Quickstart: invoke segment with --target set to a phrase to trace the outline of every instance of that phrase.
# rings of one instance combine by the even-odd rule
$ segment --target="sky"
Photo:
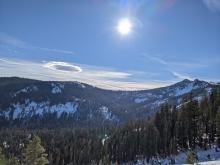
[[[103,88],[121,90],[126,90],[149,89],[164,86],[186,79],[199,79],[209,81],[220,82],[220,0],[61,0],[0,0],[0,77],[4,77],[15,76],[42,80],[75,81],[83,82]],[[125,35],[119,32],[118,27],[124,19],[129,20],[130,26],[129,33]]]

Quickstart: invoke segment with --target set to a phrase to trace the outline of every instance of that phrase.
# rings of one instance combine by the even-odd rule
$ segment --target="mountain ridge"
[[[9,77],[0,77],[0,80],[3,81],[1,80],[5,81],[10,80],[10,81],[14,79],[15,80],[33,81],[44,82],[59,82],[63,83],[67,82],[72,83],[70,82],[74,83],[78,83],[85,84],[92,87],[98,88],[103,90],[114,91],[143,91],[156,89],[161,88],[172,86],[176,84],[186,83],[195,82],[203,82],[214,85],[220,85],[220,82],[208,81],[203,80],[196,78],[192,80],[188,79],[184,79],[180,81],[176,82],[175,82],[172,84],[164,86],[152,88],[142,89],[128,90],[124,89],[126,90],[118,89],[109,89],[96,86],[91,84],[78,81],[71,81],[67,80],[69,81],[53,80],[48,80],[50,81],[44,80],[36,79],[21,77],[16,76],[13,76]],[[0,83],[1,86],[1,82]]]
[[[164,87],[145,90],[127,91],[102,89],[97,87],[75,81],[44,81],[29,79],[14,77],[4,77],[0,79],[0,92],[1,96],[0,101],[0,122],[5,123],[4,126],[33,127],[48,127],[50,124],[49,120],[53,120],[56,125],[66,127],[73,127],[77,125],[96,125],[97,122],[109,124],[118,124],[133,119],[145,117],[152,117],[160,108],[160,106],[166,103],[173,105],[180,106],[188,94],[192,93],[193,97],[199,101],[204,97],[210,94],[212,90],[219,87],[219,85],[215,85],[201,80],[196,79],[193,81],[186,79],[172,85]],[[36,124],[31,120],[36,120]]]

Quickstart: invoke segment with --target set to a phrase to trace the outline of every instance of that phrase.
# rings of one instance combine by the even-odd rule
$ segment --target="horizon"
[[[13,78],[24,79],[36,81],[47,82],[60,82],[64,83],[67,82],[79,83],[91,86],[97,88],[104,90],[115,91],[129,91],[127,92],[137,91],[154,90],[154,89],[165,88],[182,82],[186,81],[193,82],[197,81],[204,82],[211,84],[220,84],[220,82],[204,81],[206,80],[196,79],[192,80],[186,79],[184,79],[180,81],[169,84],[163,86],[152,88],[146,88],[140,89],[142,88],[138,89],[134,88],[121,89],[121,88],[119,89],[115,87],[112,86],[112,88],[106,88],[102,86],[90,84],[90,83],[83,82],[71,80],[70,81],[68,80],[46,80],[36,79],[21,77],[15,76],[12,76],[8,77],[0,77],[1,78],[9,78],[7,79]]]
[[[124,0],[106,0],[76,1],[66,0],[61,2],[56,0],[51,3],[45,0],[33,1],[35,0],[8,1],[0,0],[0,18],[1,22],[0,31],[0,77],[9,77],[14,76],[46,81],[76,81],[96,86],[104,89],[117,90],[135,90],[152,89],[167,86],[178,82],[185,79],[193,80],[197,79],[209,82],[220,82],[220,29],[220,0],[205,0],[195,1],[187,0],[183,1],[177,0],[136,0],[132,1]]]

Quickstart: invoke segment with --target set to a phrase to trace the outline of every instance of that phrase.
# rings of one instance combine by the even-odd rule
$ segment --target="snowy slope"
[[[216,165],[220,165],[220,149],[217,153],[215,149],[216,148],[211,148],[213,149],[204,150],[198,149],[197,151],[198,159],[197,163],[200,164]],[[144,159],[142,160],[138,160],[135,162],[131,162],[123,164],[121,165],[154,165],[152,164],[157,163],[161,165],[169,165],[170,163],[170,158],[163,159],[157,158],[153,158],[147,163],[148,162]],[[175,164],[178,165],[186,164],[186,160],[188,152],[182,152],[177,155],[172,157],[175,158]],[[210,155],[210,159],[208,159],[207,155]]]
[[[9,119],[12,117],[14,119],[20,118],[31,117],[34,115],[39,115],[41,116],[47,113],[55,113],[56,111],[58,119],[63,113],[74,114],[77,110],[78,105],[76,103],[72,102],[67,102],[64,104],[50,105],[49,102],[43,102],[37,103],[33,101],[27,100],[26,99],[24,104],[16,103],[18,104],[13,104],[6,112],[0,113],[0,117],[1,116],[3,115]]]
[[[13,120],[26,118],[28,122],[32,122],[28,118],[35,116],[44,117],[44,114],[51,113],[56,113],[58,119],[64,112],[75,117],[70,122],[95,122],[106,120],[108,122],[124,122],[133,118],[142,117],[144,118],[151,117],[160,109],[161,105],[168,103],[180,107],[184,104],[183,100],[189,93],[193,94],[194,99],[201,101],[206,96],[215,88],[220,86],[203,81],[197,80],[192,81],[188,80],[184,80],[175,84],[165,87],[147,90],[135,91],[114,91],[102,89],[78,82],[44,81],[25,79],[14,77],[9,78],[0,78],[0,116],[5,120]]]

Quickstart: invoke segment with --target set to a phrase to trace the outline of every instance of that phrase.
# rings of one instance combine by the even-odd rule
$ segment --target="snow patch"
[[[144,102],[148,100],[147,98],[137,98],[133,101],[136,103],[140,103]]]
[[[163,159],[159,157],[152,157],[149,161],[148,163],[146,159],[140,159],[136,161],[138,162],[131,162],[125,163],[122,165],[150,165],[155,164],[166,165],[171,164],[171,158],[175,160],[175,164],[178,165],[187,163],[186,162],[187,156],[189,152],[189,151],[187,152],[181,152],[177,155],[175,156],[173,155],[164,159]],[[216,152],[215,148],[210,148],[212,149],[204,150],[198,149],[197,152],[198,159],[197,163],[203,165],[219,165],[220,163],[220,151]],[[208,155],[210,155],[210,158],[208,158]]]
[[[182,103],[182,98],[178,98],[177,103],[178,104]]]
[[[19,94],[22,93],[26,93],[34,91],[37,91],[38,90],[37,86],[32,85],[34,86],[29,86],[22,89],[18,91],[14,94],[14,98],[15,97]]]
[[[211,94],[212,90],[212,88],[206,88],[206,90],[207,94]]]
[[[62,93],[62,89],[64,89],[64,85],[62,84],[57,84],[53,83],[51,84],[52,88],[52,91],[50,91],[54,94],[57,94]]]
[[[85,88],[87,87],[83,84],[80,84],[81,88]]]
[[[196,100],[200,103],[202,102],[200,101],[202,101],[204,97],[202,96],[198,96],[193,99]]]
[[[77,84],[82,88],[83,88],[83,89],[87,87],[83,84],[79,82],[74,82]]]
[[[114,119],[114,115],[112,113],[108,108],[109,107],[103,106],[102,105],[99,109],[99,111],[100,111],[102,115],[105,120],[113,120]]]
[[[165,100],[158,100],[152,103],[154,106],[158,107],[165,103],[168,99],[163,99]]]
[[[173,92],[168,95],[171,96],[173,95],[176,96],[180,96],[190,92],[193,90],[197,89],[200,87],[198,85],[194,85],[194,83],[192,82],[190,83],[189,83],[185,85],[182,87],[176,87]]]
[[[13,119],[28,117],[32,117],[34,115],[41,115],[41,116],[45,113],[57,113],[57,117],[59,118],[62,114],[63,113],[73,114],[74,113],[77,111],[78,104],[71,102],[67,102],[64,104],[58,104],[50,106],[49,102],[43,102],[37,103],[33,101],[26,100],[24,104],[16,103],[18,104],[13,104],[13,106],[9,108],[9,109],[4,115],[8,118],[9,118],[11,113]]]

